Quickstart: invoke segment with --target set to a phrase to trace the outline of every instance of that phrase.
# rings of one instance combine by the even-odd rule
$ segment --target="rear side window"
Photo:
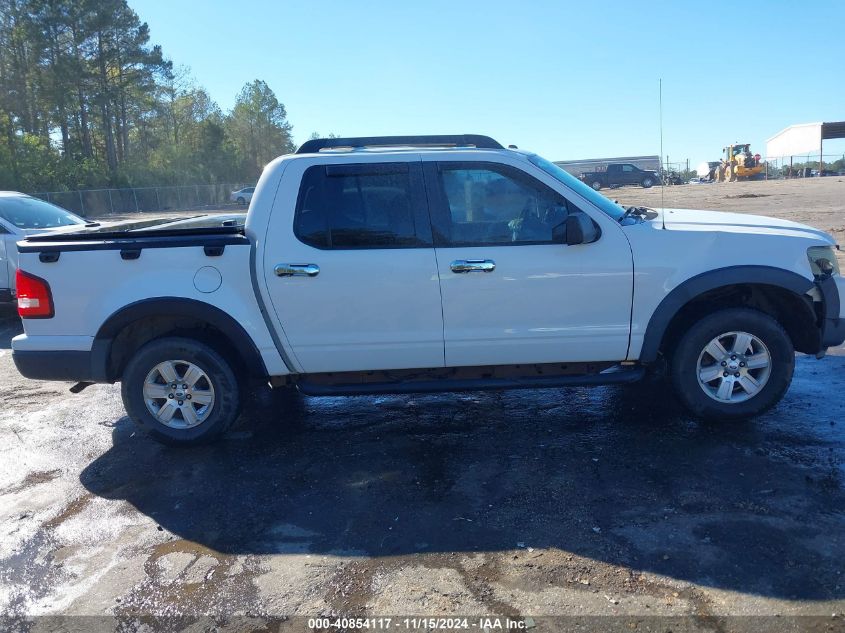
[[[422,181],[421,168],[418,163],[369,163],[365,164],[322,165],[309,167],[303,176],[298,198],[294,222],[294,234],[303,242],[314,247],[328,249],[382,248],[407,248],[431,246],[431,232],[426,199]]]

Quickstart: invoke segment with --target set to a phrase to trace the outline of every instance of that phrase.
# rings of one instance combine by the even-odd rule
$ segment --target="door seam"
[[[421,156],[419,156],[420,166],[424,191],[425,191],[427,216],[429,220],[429,225],[432,237],[432,250],[434,254],[438,283],[438,290],[440,298],[441,318],[442,354],[444,368],[446,365],[446,350],[445,327],[445,315],[443,302],[442,283],[437,249],[434,244],[434,225],[431,214],[431,202],[428,187],[428,179],[425,172],[424,163]]]

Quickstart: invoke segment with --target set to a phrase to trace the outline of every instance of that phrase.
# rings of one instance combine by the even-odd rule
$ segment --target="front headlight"
[[[835,274],[839,274],[839,268],[834,248],[830,246],[816,246],[808,249],[807,253],[811,269],[815,277],[827,277]]]

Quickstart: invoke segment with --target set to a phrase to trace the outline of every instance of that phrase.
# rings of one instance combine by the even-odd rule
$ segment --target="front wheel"
[[[650,188],[654,185],[654,180],[650,177],[645,177],[641,183],[641,184],[643,188]]]
[[[677,346],[671,360],[672,381],[680,400],[697,416],[710,419],[736,419],[753,417],[764,412],[779,402],[790,385],[795,365],[794,348],[788,335],[777,321],[765,313],[745,308],[735,308],[718,311],[705,317],[690,327]]]
[[[191,445],[209,442],[224,433],[237,419],[240,409],[240,392],[238,382],[229,362],[214,349],[196,340],[178,337],[169,337],[151,341],[139,349],[128,363],[123,375],[121,389],[124,405],[130,417],[156,440],[172,445]]]
[[[601,189],[602,188],[602,184],[600,181],[596,180],[591,183],[591,188],[597,191]]]
[[[241,197],[238,197],[236,203],[240,206],[244,206],[246,203],[245,198]]]

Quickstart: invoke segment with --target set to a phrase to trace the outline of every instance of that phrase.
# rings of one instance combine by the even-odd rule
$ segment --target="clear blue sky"
[[[243,83],[258,78],[267,81],[287,110],[297,144],[314,132],[348,135],[480,133],[536,151],[553,160],[659,153],[658,78],[663,78],[664,152],[673,162],[689,158],[693,169],[700,161],[717,159],[722,146],[733,141],[749,142],[763,155],[765,139],[792,123],[845,120],[845,2],[838,0],[744,2],[678,1],[427,0],[423,1],[308,0],[129,0],[130,5],[150,26],[152,39],[176,65],[186,65],[224,110],[230,108]],[[831,152],[845,152],[842,141],[829,144]]]

